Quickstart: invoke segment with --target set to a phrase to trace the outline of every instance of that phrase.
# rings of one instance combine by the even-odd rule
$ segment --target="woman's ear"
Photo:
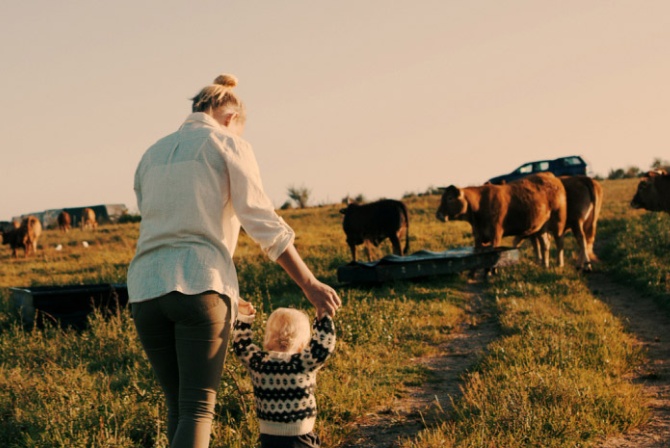
[[[224,126],[228,127],[233,120],[237,118],[239,114],[235,112],[231,112],[233,113],[228,113],[224,115]]]

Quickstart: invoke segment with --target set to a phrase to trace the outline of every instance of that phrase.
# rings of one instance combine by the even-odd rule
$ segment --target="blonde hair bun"
[[[220,85],[231,88],[235,87],[238,83],[238,82],[237,78],[233,75],[229,74],[222,74],[218,76],[214,80],[213,84]]]

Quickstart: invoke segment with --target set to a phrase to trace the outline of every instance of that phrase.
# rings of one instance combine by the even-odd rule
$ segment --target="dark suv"
[[[587,163],[579,156],[569,156],[560,158],[553,160],[544,160],[527,163],[519,167],[510,173],[489,179],[489,182],[493,184],[502,184],[516,180],[531,174],[542,172],[550,172],[557,176],[568,175],[586,175]]]

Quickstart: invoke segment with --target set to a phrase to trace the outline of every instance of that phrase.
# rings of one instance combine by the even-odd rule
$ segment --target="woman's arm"
[[[318,316],[321,317],[326,314],[330,316],[334,316],[336,311],[341,305],[341,300],[333,288],[317,280],[311,271],[303,261],[294,245],[290,244],[278,258],[277,262],[301,289],[309,301],[316,308]]]

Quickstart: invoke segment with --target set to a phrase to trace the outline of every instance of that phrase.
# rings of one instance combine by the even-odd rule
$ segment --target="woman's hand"
[[[316,307],[319,318],[326,314],[332,317],[341,305],[341,299],[333,288],[317,280],[311,271],[306,265],[292,243],[279,257],[277,261],[280,265],[302,290],[309,301]]]
[[[336,291],[331,287],[315,279],[313,281],[303,287],[303,291],[310,303],[316,307],[318,318],[320,318],[327,314],[332,317],[334,317],[337,310],[341,305],[341,300]]]
[[[239,298],[238,301],[238,310],[240,314],[249,316],[254,315],[255,315],[255,309],[251,303]]]

